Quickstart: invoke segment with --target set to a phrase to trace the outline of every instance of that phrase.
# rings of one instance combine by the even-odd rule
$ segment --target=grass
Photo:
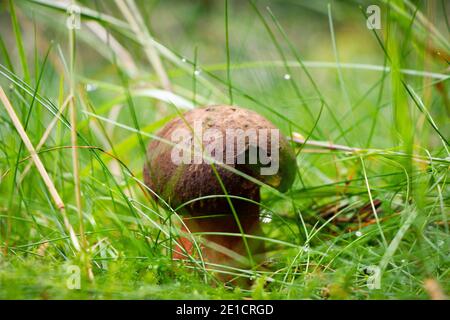
[[[417,299],[441,298],[449,295],[449,188],[447,180],[450,161],[448,139],[450,30],[444,1],[375,1],[382,13],[382,30],[366,29],[367,1],[225,1],[204,5],[179,1],[77,1],[81,11],[81,29],[66,29],[66,5],[52,0],[12,0],[0,3],[0,84],[5,93],[1,94],[0,125],[0,298],[51,299],[66,298],[89,299]],[[264,264],[248,270],[212,264],[190,255],[187,262],[172,261],[171,252],[181,232],[179,209],[154,201],[143,182],[142,169],[146,157],[145,146],[162,126],[181,112],[202,104],[231,103],[255,110],[273,121],[295,145],[298,167],[296,181],[285,195],[257,181],[262,187],[261,208],[264,236],[232,235],[265,242],[268,256]],[[253,284],[243,288],[217,280],[220,273],[251,279]],[[81,278],[80,289],[70,289],[70,266],[79,267]],[[380,277],[379,287],[371,288],[376,272]],[[196,234],[196,243],[201,243],[201,234]]]

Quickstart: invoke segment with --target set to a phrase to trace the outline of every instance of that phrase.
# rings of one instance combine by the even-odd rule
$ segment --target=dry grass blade
[[[327,141],[321,141],[306,139],[300,134],[296,132],[292,132],[292,138],[287,138],[295,143],[301,145],[305,145],[318,148],[316,153],[324,153],[320,149],[332,151],[339,151],[350,154],[369,155],[381,155],[388,156],[407,157],[411,157],[414,161],[429,164],[434,161],[434,162],[439,163],[450,164],[449,158],[442,158],[427,156],[427,157],[414,154],[412,155],[401,152],[393,151],[389,150],[375,149],[366,149],[351,147],[345,145],[335,144],[331,142]],[[314,150],[306,150],[311,153],[314,153]],[[301,151],[305,152],[306,148]]]
[[[63,217],[64,223],[70,234],[73,243],[76,249],[80,248],[75,234],[72,227],[69,222],[66,215],[65,210],[65,205],[56,188],[31,142],[16,113],[5,93],[2,87],[0,85],[0,98],[12,122],[23,142],[25,146],[29,152],[32,159],[48,190],[56,206],[60,211]]]
[[[300,134],[296,132],[293,132],[292,137],[292,141],[299,144],[305,144],[311,146],[329,149],[330,150],[334,150],[348,152],[352,152],[350,153],[363,151],[362,149],[358,148],[350,147],[343,145],[334,144],[330,142],[324,141],[319,141],[307,140]]]
[[[127,3],[123,0],[116,0],[116,4],[129,24],[134,33],[136,34],[139,40],[144,47],[145,53],[149,61],[152,65],[160,80],[161,84],[166,91],[171,91],[171,85],[169,79],[158,54],[151,42],[146,40],[151,37],[139,13],[139,11],[136,7],[134,1],[126,1]]]
[[[62,105],[56,116],[53,119],[48,126],[39,142],[35,149],[38,153],[42,147],[45,143],[50,135],[60,116],[63,113],[72,97],[73,96],[69,96]],[[25,168],[19,179],[19,183],[21,183],[26,175],[30,169],[32,164],[30,162]]]
[[[448,300],[448,298],[444,292],[438,281],[435,279],[430,278],[425,280],[423,285],[425,290],[429,296],[432,300]]]
[[[55,203],[58,209],[64,209],[65,207],[64,203],[58,192],[55,187],[50,177],[37,153],[23,127],[18,117],[5,93],[2,87],[0,85],[0,98],[5,108],[25,146],[29,152],[34,163]]]

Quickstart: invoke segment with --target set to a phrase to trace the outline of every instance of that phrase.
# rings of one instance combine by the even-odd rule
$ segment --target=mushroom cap
[[[246,198],[258,202],[259,198],[259,185],[242,176],[230,170],[227,166],[235,169],[253,177],[283,192],[291,186],[295,177],[296,167],[295,155],[289,143],[282,134],[275,138],[270,133],[272,129],[278,130],[273,124],[260,115],[252,111],[233,106],[217,105],[192,110],[172,120],[156,134],[161,139],[154,139],[149,143],[146,163],[144,167],[144,178],[146,185],[174,208],[200,197],[225,194],[216,174],[218,174],[228,195]],[[256,142],[245,135],[239,146],[235,137],[231,137],[230,128],[238,136],[243,133],[256,134],[258,143],[265,135],[267,149],[261,151],[269,157],[267,160],[273,161],[274,157],[271,151],[278,151],[278,170],[274,174],[262,175],[261,168],[272,165],[270,163],[263,165],[258,155],[256,163],[250,164],[249,152],[261,149]],[[229,206],[226,198],[222,196],[192,202],[184,208],[192,214],[215,213],[229,213]],[[222,143],[223,147],[209,153],[213,157],[221,157],[225,165],[215,162],[214,169],[206,156],[201,163],[193,163],[195,151],[193,146],[197,143],[201,150],[212,149]],[[190,155],[192,161],[183,163],[173,161],[174,151]],[[187,144],[177,150],[173,149],[181,140],[174,141],[173,137],[179,132],[184,133],[182,140]],[[244,211],[251,205],[248,201],[232,200],[233,204],[243,207]],[[245,150],[245,161],[238,161],[238,150]],[[227,159],[227,153],[231,147],[234,153]],[[199,134],[198,129],[202,130]]]

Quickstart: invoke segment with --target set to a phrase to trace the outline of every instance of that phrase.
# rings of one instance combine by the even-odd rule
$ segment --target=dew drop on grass
[[[361,237],[363,235],[361,231],[356,231],[355,234],[357,237]]]
[[[263,210],[260,215],[260,221],[263,223],[270,223],[272,220],[272,214],[269,212],[265,210]]]
[[[270,217],[263,217],[262,220],[263,223],[270,223],[272,220],[272,218]]]
[[[186,58],[183,57],[181,60],[184,64],[187,60],[186,59]]]
[[[86,91],[90,92],[95,90],[97,89],[97,85],[88,83],[87,85],[86,83]]]
[[[291,79],[291,75],[289,74],[285,74],[284,77],[285,80],[290,80]]]
[[[200,75],[201,71],[198,69],[194,71],[194,75],[196,76]]]

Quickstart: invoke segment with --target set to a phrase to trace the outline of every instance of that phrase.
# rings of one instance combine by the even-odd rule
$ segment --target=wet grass
[[[96,299],[243,299],[368,299],[437,298],[449,293],[449,185],[448,117],[450,110],[448,94],[449,32],[445,2],[376,1],[382,12],[382,30],[370,30],[366,28],[367,2],[285,1],[231,1],[203,6],[184,2],[80,1],[81,29],[67,29],[66,5],[48,0],[11,1],[0,4],[0,84],[5,93],[0,108],[0,298],[54,299],[59,298]],[[263,264],[249,270],[209,264],[196,256],[188,256],[188,262],[171,261],[171,249],[181,235],[179,209],[153,200],[141,177],[146,145],[163,125],[181,112],[197,106],[230,102],[257,111],[271,120],[292,140],[297,152],[298,174],[292,189],[283,194],[259,182],[262,187],[261,208],[264,236],[255,238],[266,243],[267,257]],[[37,168],[15,122],[3,105],[10,102],[51,182]],[[240,287],[219,281],[220,273],[251,279],[252,286]],[[73,268],[81,274],[80,289],[73,289]],[[379,275],[379,287],[374,279]]]

